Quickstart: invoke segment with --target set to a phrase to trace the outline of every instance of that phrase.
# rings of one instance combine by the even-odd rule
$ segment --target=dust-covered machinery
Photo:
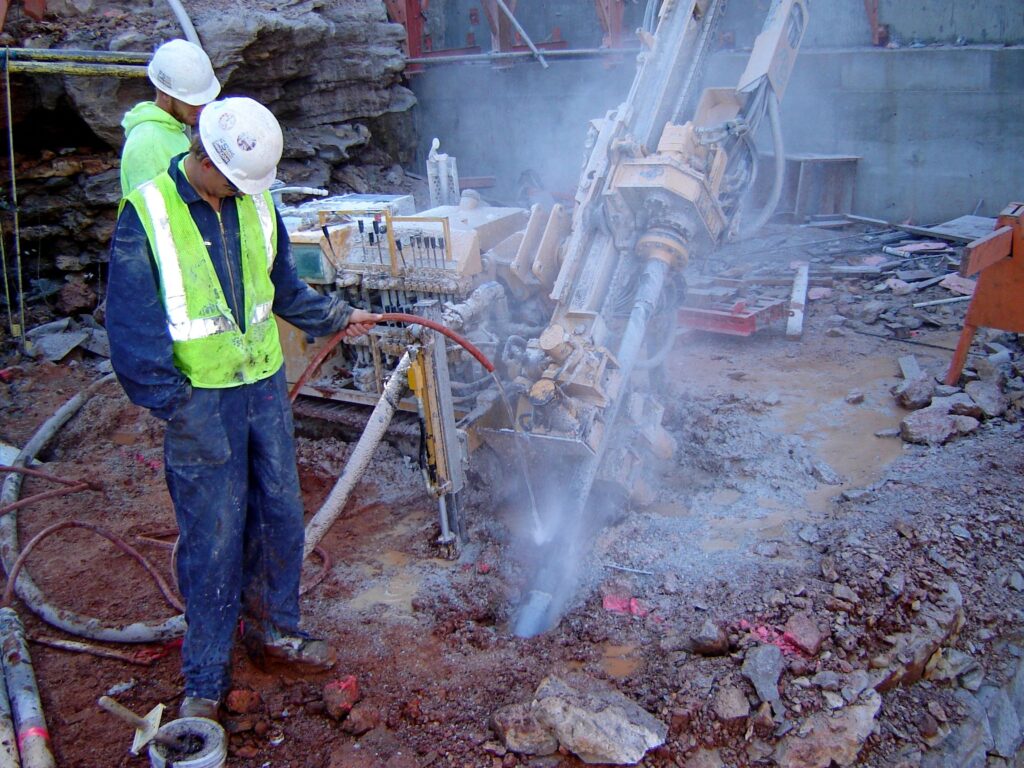
[[[591,125],[574,208],[534,206],[530,209],[488,207],[471,191],[452,201],[454,164],[434,152],[433,192],[445,203],[414,214],[407,199],[354,196],[324,200],[294,213],[306,221],[289,224],[301,274],[326,290],[341,290],[351,302],[369,310],[429,314],[465,335],[494,361],[510,406],[504,407],[496,382],[459,349],[445,347],[441,338],[387,325],[341,346],[304,393],[354,403],[375,402],[391,369],[411,345],[416,350],[409,378],[423,426],[423,460],[429,488],[442,502],[442,539],[458,533],[458,492],[464,487],[466,459],[481,469],[491,462],[509,476],[523,464],[530,479],[533,547],[539,552],[537,575],[519,611],[515,632],[528,636],[544,630],[559,617],[566,585],[571,588],[570,556],[584,522],[605,506],[619,507],[643,495],[649,456],[671,456],[673,440],[661,426],[662,407],[638,371],[656,367],[673,340],[675,311],[684,291],[682,272],[693,255],[707,256],[721,241],[758,226],[771,214],[781,189],[783,153],[777,109],[807,23],[806,0],[774,0],[739,85],[694,93],[708,55],[721,0],[664,0],[640,63],[626,103]],[[766,208],[752,215],[743,209],[758,168],[753,137],[766,116],[773,136],[777,175]],[[282,334],[292,380],[319,348],[290,328]]]

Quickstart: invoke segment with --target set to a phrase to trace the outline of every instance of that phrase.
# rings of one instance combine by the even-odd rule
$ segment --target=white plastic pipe
[[[346,464],[345,469],[322,506],[306,526],[303,559],[308,557],[340,515],[352,490],[367,468],[378,445],[381,441],[396,411],[407,384],[408,371],[412,360],[410,353],[405,352],[387,383],[381,397],[370,416],[367,424]]]
[[[16,612],[10,608],[2,608],[0,612],[0,642],[3,650],[2,657],[6,686],[11,698],[11,706],[23,768],[56,768],[56,763],[50,747],[50,739],[40,699],[23,626]]]

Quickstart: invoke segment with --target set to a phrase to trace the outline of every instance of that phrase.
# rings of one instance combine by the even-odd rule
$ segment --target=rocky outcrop
[[[397,165],[411,163],[416,141],[409,112],[416,99],[404,84],[403,26],[390,23],[381,0],[257,0],[248,3],[199,0],[188,4],[188,11],[222,84],[222,95],[246,95],[261,101],[275,113],[284,128],[285,148],[278,175],[285,183],[330,188],[332,192],[408,192],[408,182]],[[120,193],[118,157],[124,138],[120,123],[125,112],[137,102],[153,98],[153,88],[145,77],[18,76],[14,80],[15,148],[23,248],[46,255],[29,299],[56,294],[69,275],[77,282],[83,276],[99,294],[103,290],[90,263],[106,259]],[[9,45],[40,48],[147,52],[184,33],[166,4],[131,0],[107,8],[91,0],[50,0],[46,21],[10,20],[3,34]]]
[[[285,159],[306,161],[311,169],[298,181],[327,184],[333,166],[349,159],[352,148],[367,145],[374,136],[368,122],[387,126],[387,116],[408,111],[416,101],[411,91],[401,84],[405,61],[401,46],[405,31],[400,25],[389,23],[383,3],[378,0],[296,0],[272,5],[248,4],[226,10],[221,3],[191,4],[195,27],[222,83],[224,95],[248,95],[270,107],[285,128]],[[97,135],[116,148],[124,142],[120,122],[125,110],[140,99],[152,97],[149,81],[67,77],[64,87],[79,113]],[[132,41],[137,50],[149,51],[169,38],[183,36],[178,28],[148,24],[146,13],[125,17],[124,24],[138,34]],[[97,39],[92,28],[73,29],[59,47],[107,48],[129,30],[121,28],[118,38]]]

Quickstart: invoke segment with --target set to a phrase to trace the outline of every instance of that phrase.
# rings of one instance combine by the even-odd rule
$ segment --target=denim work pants
[[[164,447],[166,478],[179,526],[177,569],[178,584],[186,601],[187,628],[182,651],[186,695],[217,699],[225,693],[230,682],[230,657],[240,610],[244,607],[248,619],[286,631],[296,630],[299,622],[298,596],[304,531],[290,407],[283,368],[271,377],[253,384],[223,389],[193,389],[191,399],[168,421]]]

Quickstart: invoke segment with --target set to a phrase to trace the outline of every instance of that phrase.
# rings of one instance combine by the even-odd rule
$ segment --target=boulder
[[[984,414],[983,409],[967,393],[960,392],[949,396],[941,397],[933,397],[929,409],[934,409],[947,414],[967,416],[980,420]]]
[[[913,683],[921,678],[933,657],[940,648],[958,633],[964,621],[963,598],[958,586],[950,581],[945,591],[936,601],[923,603],[914,624],[909,631],[890,636],[887,641],[893,646],[892,655],[897,662],[878,672],[874,687],[881,693],[900,685]]]
[[[789,618],[784,627],[784,637],[806,654],[813,657],[817,655],[825,638],[825,634],[821,630],[811,614],[806,612],[795,614]]]
[[[667,737],[668,726],[607,684],[580,674],[573,674],[562,677],[550,676],[542,681],[535,693],[533,712],[539,721],[554,731],[560,744],[586,763],[600,763],[627,765],[639,762],[648,751],[662,745]]]
[[[333,680],[325,684],[322,691],[325,708],[328,715],[336,720],[340,720],[347,716],[361,696],[357,680],[354,676],[349,675],[344,678]]]
[[[970,396],[971,400],[976,403],[986,418],[994,418],[1002,416],[1008,408],[1008,399],[1003,393],[997,383],[993,381],[975,381],[969,383],[965,386],[966,394]]]
[[[913,443],[933,445],[943,444],[954,438],[974,431],[980,424],[978,420],[972,417],[947,414],[940,409],[925,408],[910,414],[901,421],[900,434],[904,441]]]
[[[734,724],[740,722],[744,722],[750,713],[750,706],[745,694],[737,686],[724,686],[717,691],[712,704],[712,708],[717,718],[725,724]]]
[[[929,374],[923,373],[906,379],[892,389],[892,394],[901,406],[910,410],[914,410],[928,406],[933,396],[935,388],[934,378]]]
[[[993,744],[989,751],[1008,760],[1013,759],[1024,738],[1022,735],[1021,722],[1011,700],[1006,691],[994,686],[988,685],[982,687],[977,694],[977,699],[985,709],[993,740]]]
[[[728,650],[729,646],[728,636],[723,627],[711,619],[706,619],[698,632],[691,636],[689,646],[690,650],[694,653],[707,656],[717,656],[725,654]]]

